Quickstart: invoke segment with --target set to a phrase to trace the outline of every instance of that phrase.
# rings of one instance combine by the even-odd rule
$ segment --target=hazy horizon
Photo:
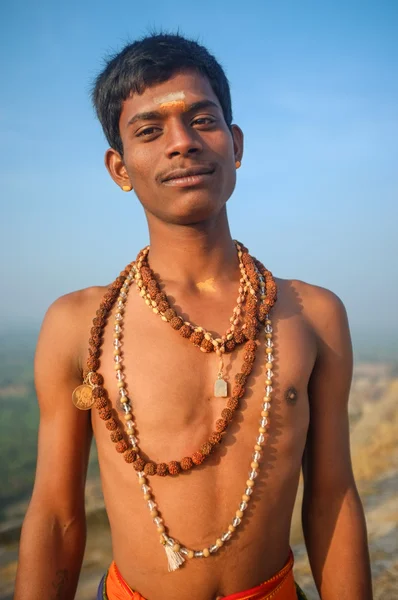
[[[394,363],[398,362],[398,345],[396,342],[396,334],[393,332],[382,332],[378,331],[377,335],[372,331],[368,329],[359,330],[351,327],[351,334],[355,361],[366,362],[383,362]],[[23,320],[17,319],[6,322],[0,319],[0,350],[4,350],[3,346],[11,344],[23,344],[27,338],[31,344],[35,343],[35,339],[38,335],[41,324],[41,319],[30,319]]]

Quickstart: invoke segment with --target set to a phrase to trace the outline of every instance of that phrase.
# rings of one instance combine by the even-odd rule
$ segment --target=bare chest
[[[196,573],[198,587],[206,580],[209,589],[239,589],[266,578],[276,571],[286,558],[291,517],[309,421],[309,409],[307,389],[316,354],[314,338],[301,316],[282,301],[272,311],[274,354],[269,436],[265,445],[247,524],[238,536],[234,552],[221,554],[222,568],[216,559],[205,571],[201,561]],[[231,394],[236,375],[241,371],[245,352],[242,346],[224,357],[224,375],[228,385],[228,398],[214,397],[214,384],[220,367],[216,355],[203,353],[151,312],[138,296],[131,295],[125,316],[122,344],[125,382],[131,402],[141,454],[145,461],[168,463],[193,456],[212,435]],[[176,477],[152,477],[150,484],[171,535],[192,547],[209,548],[231,518],[244,491],[259,428],[267,375],[266,368],[265,334],[261,331],[253,369],[247,380],[245,392],[221,441],[202,465]],[[105,425],[93,410],[93,424],[99,455],[104,494],[112,531],[116,562],[139,588],[145,591],[149,580],[148,563],[164,584],[164,552],[155,542],[156,534],[132,469],[114,449]],[[112,316],[105,331],[100,368],[116,419],[123,425],[123,412],[119,401],[118,385],[114,363],[112,331],[114,324]],[[228,308],[219,307],[214,313],[204,311],[197,322],[218,334],[223,333],[229,317]],[[263,566],[253,556],[264,555],[271,545],[275,551]],[[133,555],[137,544],[141,550],[133,569],[126,557]],[[240,566],[235,563],[235,557],[247,548],[252,548]],[[223,581],[222,572],[235,573],[236,581]],[[190,585],[194,575],[189,571]]]
[[[131,293],[121,341],[122,347],[123,377],[132,406],[137,432],[145,459],[160,462],[178,461],[198,450],[216,429],[216,423],[227,404],[237,375],[242,369],[245,351],[243,346],[224,356],[223,377],[227,382],[227,398],[214,397],[214,386],[219,370],[219,360],[214,353],[205,354],[152,313],[139,298]],[[305,432],[308,422],[308,404],[307,387],[315,356],[315,347],[313,338],[300,314],[292,314],[277,305],[272,315],[274,355],[272,387],[273,391],[272,418],[283,424],[283,441],[289,445]],[[236,421],[245,423],[245,434],[255,430],[254,424],[258,424],[265,387],[266,375],[265,334],[261,331],[254,367],[249,377],[237,412]],[[101,370],[110,399],[118,416],[122,418],[122,407],[119,400],[117,376],[122,376],[114,368],[113,315],[106,329],[101,358]],[[202,314],[208,328],[223,334],[223,324],[228,323],[227,308],[214,314]],[[101,437],[103,428],[96,433]]]

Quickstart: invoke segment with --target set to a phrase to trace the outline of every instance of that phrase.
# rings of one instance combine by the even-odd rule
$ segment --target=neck
[[[239,272],[237,254],[235,246],[231,236],[225,209],[212,221],[188,226],[171,224],[148,218],[150,238],[150,248],[149,259],[150,265],[154,272],[158,274],[164,282],[171,282],[190,287],[214,278],[217,282],[239,280]]]

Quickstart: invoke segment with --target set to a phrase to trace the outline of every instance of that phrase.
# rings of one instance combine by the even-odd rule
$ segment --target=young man
[[[291,518],[302,465],[304,476],[303,526],[313,574],[322,600],[368,600],[372,598],[364,517],[351,470],[347,410],[352,364],[351,345],[345,310],[340,300],[329,291],[298,281],[276,279],[277,300],[273,307],[273,278],[231,239],[225,206],[233,191],[243,152],[243,132],[233,123],[229,87],[223,70],[206,49],[179,36],[152,36],[131,45],[110,61],[95,85],[93,100],[110,146],[104,161],[114,182],[124,191],[134,190],[144,209],[149,226],[150,247],[110,290],[96,286],[58,299],[47,313],[38,344],[35,368],[41,415],[36,483],[22,533],[15,600],[73,599],[85,546],[84,486],[92,431],[96,437],[104,496],[112,533],[114,560],[100,587],[98,598],[146,598],[152,600],[214,600],[221,597],[291,599],[301,596],[293,581],[289,537]],[[107,244],[118,243],[118,222],[122,215],[116,208],[109,233],[100,232]],[[279,250],[264,243],[265,260]],[[92,405],[93,411],[78,410]]]

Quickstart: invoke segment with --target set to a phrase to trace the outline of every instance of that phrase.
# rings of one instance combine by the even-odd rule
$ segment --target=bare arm
[[[304,477],[303,528],[310,562],[316,584],[322,600],[372,600],[372,595],[366,526],[362,507],[353,476],[350,453],[348,414],[347,406],[352,375],[352,353],[350,336],[345,309],[340,300],[329,291],[314,287],[308,304],[311,308],[310,318],[318,339],[318,355],[310,383],[310,426],[303,466]]]
[[[76,410],[71,401],[71,391],[82,382],[79,367],[79,340],[82,336],[82,324],[79,320],[78,292],[59,299],[49,310],[44,321],[37,348],[35,363],[35,380],[40,409],[40,422],[37,467],[33,495],[23,525],[20,545],[15,600],[72,600],[75,594],[85,546],[85,524],[84,489],[91,438],[90,412]]]

